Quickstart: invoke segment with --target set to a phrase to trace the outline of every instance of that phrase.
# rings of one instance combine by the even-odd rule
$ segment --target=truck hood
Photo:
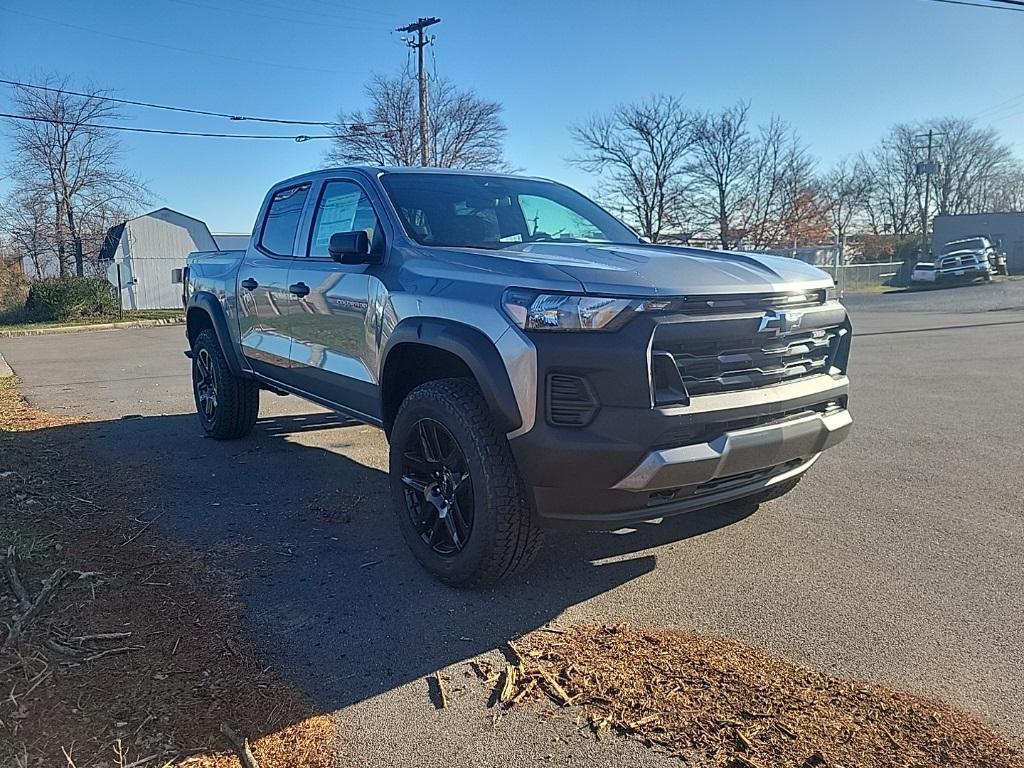
[[[765,293],[830,286],[833,280],[828,273],[795,259],[757,254],[644,244],[529,243],[484,252],[489,256],[556,267],[581,283],[588,293],[638,296],[737,293]]]

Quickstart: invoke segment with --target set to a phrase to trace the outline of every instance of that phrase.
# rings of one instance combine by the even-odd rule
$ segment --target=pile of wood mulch
[[[154,524],[162,512],[140,504],[146,468],[97,467],[80,445],[82,425],[37,410],[20,398],[12,380],[0,380],[0,715],[0,766],[81,768],[164,768],[183,764],[200,768],[239,768],[245,740],[259,768],[324,767],[338,764],[336,725],[280,676],[245,635],[243,612],[234,592],[235,579],[211,558],[161,538]],[[225,735],[224,724],[239,743]]]
[[[581,717],[600,735],[612,731],[630,735],[698,764],[733,768],[894,766],[951,766],[997,768],[1024,767],[1021,746],[974,717],[938,700],[876,685],[837,678],[731,640],[665,630],[643,630],[627,625],[611,626],[578,626],[563,630],[539,630],[510,644],[520,663],[508,665],[497,681],[495,697],[505,708],[547,698],[560,705],[581,708]]]

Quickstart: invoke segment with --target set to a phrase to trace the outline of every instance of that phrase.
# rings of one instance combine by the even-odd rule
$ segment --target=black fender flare
[[[201,291],[193,294],[189,297],[186,307],[186,331],[189,335],[189,341],[192,342],[191,333],[192,323],[189,319],[195,313],[202,313],[208,316],[231,372],[237,376],[243,376],[247,373],[243,368],[240,358],[240,354],[229,333],[227,322],[223,308],[218,299],[211,292]]]
[[[512,385],[504,363],[493,342],[482,332],[472,327],[456,321],[439,318],[407,318],[398,324],[388,338],[381,357],[382,380],[387,367],[389,356],[399,345],[409,343],[436,347],[453,354],[464,362],[475,378],[501,432],[506,433],[519,428],[522,424],[522,418]]]

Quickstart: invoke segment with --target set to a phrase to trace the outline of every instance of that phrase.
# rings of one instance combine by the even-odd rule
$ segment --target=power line
[[[346,127],[354,125],[368,125],[372,123],[358,124],[341,123],[329,121],[313,121],[246,116],[189,108],[172,106],[102,95],[78,92],[66,89],[8,80],[0,78],[0,84],[51,92],[64,93],[85,98],[96,97],[106,101],[168,111],[224,118],[234,121],[245,121],[292,125],[304,125],[328,127]]]
[[[150,134],[212,138],[286,140],[301,142],[312,140],[336,138],[332,134],[320,135],[276,135],[254,134],[234,134],[184,131],[123,126],[105,124],[81,123],[38,117],[5,113],[0,112],[0,118],[19,120],[56,125],[73,125],[85,128],[90,128]]]
[[[338,24],[318,22],[300,18],[272,15],[259,12],[235,10],[216,5],[210,5],[189,0],[168,0],[177,4],[195,7],[207,11],[214,11],[229,14],[233,16],[243,15],[251,17],[308,26],[349,31],[354,30],[368,31],[372,29],[366,19],[355,20],[364,26],[358,26],[354,24],[348,24],[344,26]]]
[[[1001,111],[1006,108],[1015,108],[1020,101],[1024,98],[1024,93],[1020,93],[981,110],[971,116],[976,119],[984,115]]]
[[[278,11],[293,13],[297,12],[302,13],[316,14],[321,17],[338,21],[356,21],[362,23],[372,21],[368,18],[352,17],[351,12],[375,14],[380,18],[371,20],[377,24],[380,19],[391,18],[394,14],[388,12],[363,10],[328,2],[324,4],[326,8],[348,10],[349,14],[340,14],[320,8],[315,9],[292,5],[286,6],[260,0],[247,0],[247,5],[254,5]]]
[[[963,0],[929,0],[932,2],[938,2],[952,4],[982,8],[999,10],[1024,12],[1024,7],[1010,7],[999,5],[991,5]]]
[[[275,61],[258,60],[169,45],[165,44],[104,31],[67,22],[60,21],[37,15],[0,6],[0,11],[11,13],[53,25],[57,25],[102,36],[138,44],[151,46],[181,53],[185,53],[247,64],[299,71],[347,75],[362,75],[362,73],[321,68],[307,67]]]
[[[1024,6],[1024,0],[992,0],[993,2],[997,2],[1011,5],[1020,6]]]

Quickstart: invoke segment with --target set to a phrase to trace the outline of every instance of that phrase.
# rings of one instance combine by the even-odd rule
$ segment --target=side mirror
[[[365,230],[334,233],[330,238],[328,250],[331,258],[341,263],[360,264],[369,262],[370,240]]]

